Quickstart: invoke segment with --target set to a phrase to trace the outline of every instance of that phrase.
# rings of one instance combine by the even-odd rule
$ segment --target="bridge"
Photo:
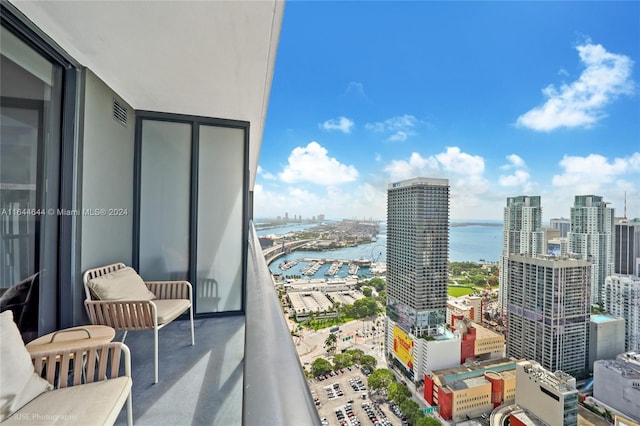
[[[284,243],[284,248],[283,243],[263,250],[263,253],[266,260],[267,264],[269,264],[276,259],[281,256],[289,252],[316,240],[306,239],[305,240],[301,240],[289,242]]]

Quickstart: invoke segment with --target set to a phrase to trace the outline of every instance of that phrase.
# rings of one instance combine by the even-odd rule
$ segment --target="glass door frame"
[[[136,118],[134,160],[134,178],[133,251],[132,267],[139,271],[140,261],[140,236],[142,176],[141,170],[142,160],[142,137],[143,121],[148,120],[191,124],[191,157],[189,210],[188,279],[193,286],[193,292],[194,312],[197,312],[197,264],[198,208],[198,191],[200,126],[226,127],[244,130],[243,162],[242,203],[242,229],[238,231],[242,249],[241,260],[241,310],[201,313],[194,314],[199,318],[244,314],[246,305],[246,291],[248,244],[250,217],[249,170],[249,137],[250,123],[246,121],[225,119],[141,110],[136,110]]]
[[[54,183],[57,200],[54,205],[44,196],[41,202],[44,209],[52,209],[76,210],[81,203],[79,173],[81,161],[80,155],[81,141],[78,136],[79,117],[80,75],[81,65],[63,50],[48,36],[13,5],[6,1],[0,1],[0,25],[10,32],[45,59],[62,70],[62,77],[59,134],[59,146],[49,147],[43,161],[48,162],[55,161],[54,167],[46,167],[41,184]],[[79,282],[81,276],[79,256],[80,250],[80,241],[75,230],[79,228],[81,217],[44,215],[40,231],[42,247],[39,251],[40,268],[57,272],[53,274],[48,274],[45,282],[40,282],[40,301],[56,301],[52,303],[39,303],[39,319],[38,334],[44,334],[57,329],[72,326],[77,320],[74,316],[74,306],[82,301],[74,283]]]

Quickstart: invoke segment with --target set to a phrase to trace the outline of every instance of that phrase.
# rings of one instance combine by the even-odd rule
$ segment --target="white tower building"
[[[520,254],[530,256],[544,253],[544,236],[542,228],[542,209],[540,196],[519,196],[508,198],[504,210],[503,240],[502,253],[500,260],[500,270],[499,281],[500,295],[499,299],[501,310],[505,314],[508,291],[506,278],[508,273],[508,259],[510,254]]]
[[[614,270],[614,248],[613,244],[614,226],[614,209],[608,206],[601,196],[589,195],[575,196],[574,205],[571,209],[571,229],[568,235],[569,241],[569,252],[579,255],[581,258],[592,262],[591,285],[591,303],[601,305],[603,304],[605,278],[613,274]]]

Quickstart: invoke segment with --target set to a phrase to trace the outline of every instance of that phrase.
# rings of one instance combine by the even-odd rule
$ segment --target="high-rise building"
[[[630,221],[623,219],[615,223],[615,235],[614,239],[615,243],[614,256],[614,271],[616,274],[640,276],[639,266],[640,262],[640,221]]]
[[[551,227],[560,231],[560,237],[567,237],[568,233],[570,230],[570,220],[566,218],[554,218],[550,220],[550,225]]]
[[[601,196],[589,195],[575,196],[574,205],[571,209],[571,229],[568,235],[569,241],[569,252],[577,254],[583,259],[591,261],[591,303],[601,305],[603,301],[603,291],[605,278],[613,274],[614,268],[613,253],[614,209],[608,206]]]
[[[633,276],[618,276],[614,275],[606,278],[605,282],[604,297],[604,310],[614,316],[624,318],[625,322],[625,351],[640,351],[640,278]]]
[[[510,255],[508,265],[508,271],[507,333],[506,346],[507,356],[527,359],[539,362],[543,367],[551,371],[561,370],[572,374],[581,373],[586,369],[588,357],[587,348],[590,313],[589,295],[590,265],[586,260],[547,256],[532,257],[521,255]]]
[[[540,196],[519,196],[507,198],[506,205],[504,209],[503,240],[502,254],[500,258],[499,290],[500,294],[499,300],[501,311],[505,313],[508,291],[506,278],[508,271],[508,259],[511,254],[522,254],[532,256],[544,253],[545,248],[543,243],[544,237],[542,230],[542,209]]]
[[[434,369],[451,367],[459,363],[460,351],[460,337],[445,328],[447,299],[449,220],[449,188],[447,179],[414,178],[388,185],[387,238],[387,300],[386,349],[392,361],[410,380],[421,380],[425,373]]]
[[[388,185],[387,230],[387,314],[390,319],[407,331],[416,334],[427,332],[446,322],[448,271],[449,229],[449,185],[446,179],[415,178]]]

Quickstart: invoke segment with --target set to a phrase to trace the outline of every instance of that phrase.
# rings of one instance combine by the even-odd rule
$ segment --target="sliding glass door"
[[[63,69],[37,52],[6,28],[1,27],[2,48],[0,58],[1,79],[0,108],[0,295],[3,309],[9,305],[24,304],[18,309],[14,309],[14,318],[26,339],[36,336],[39,328],[50,329],[57,325],[58,212],[59,204],[62,89]],[[9,291],[12,287],[38,272],[38,281],[30,280]]]
[[[243,311],[248,217],[247,163],[248,159],[248,123],[244,122],[145,112],[138,112],[138,166],[139,196],[137,245],[138,266],[142,276],[149,280],[188,280],[193,284],[196,314],[206,314]]]

